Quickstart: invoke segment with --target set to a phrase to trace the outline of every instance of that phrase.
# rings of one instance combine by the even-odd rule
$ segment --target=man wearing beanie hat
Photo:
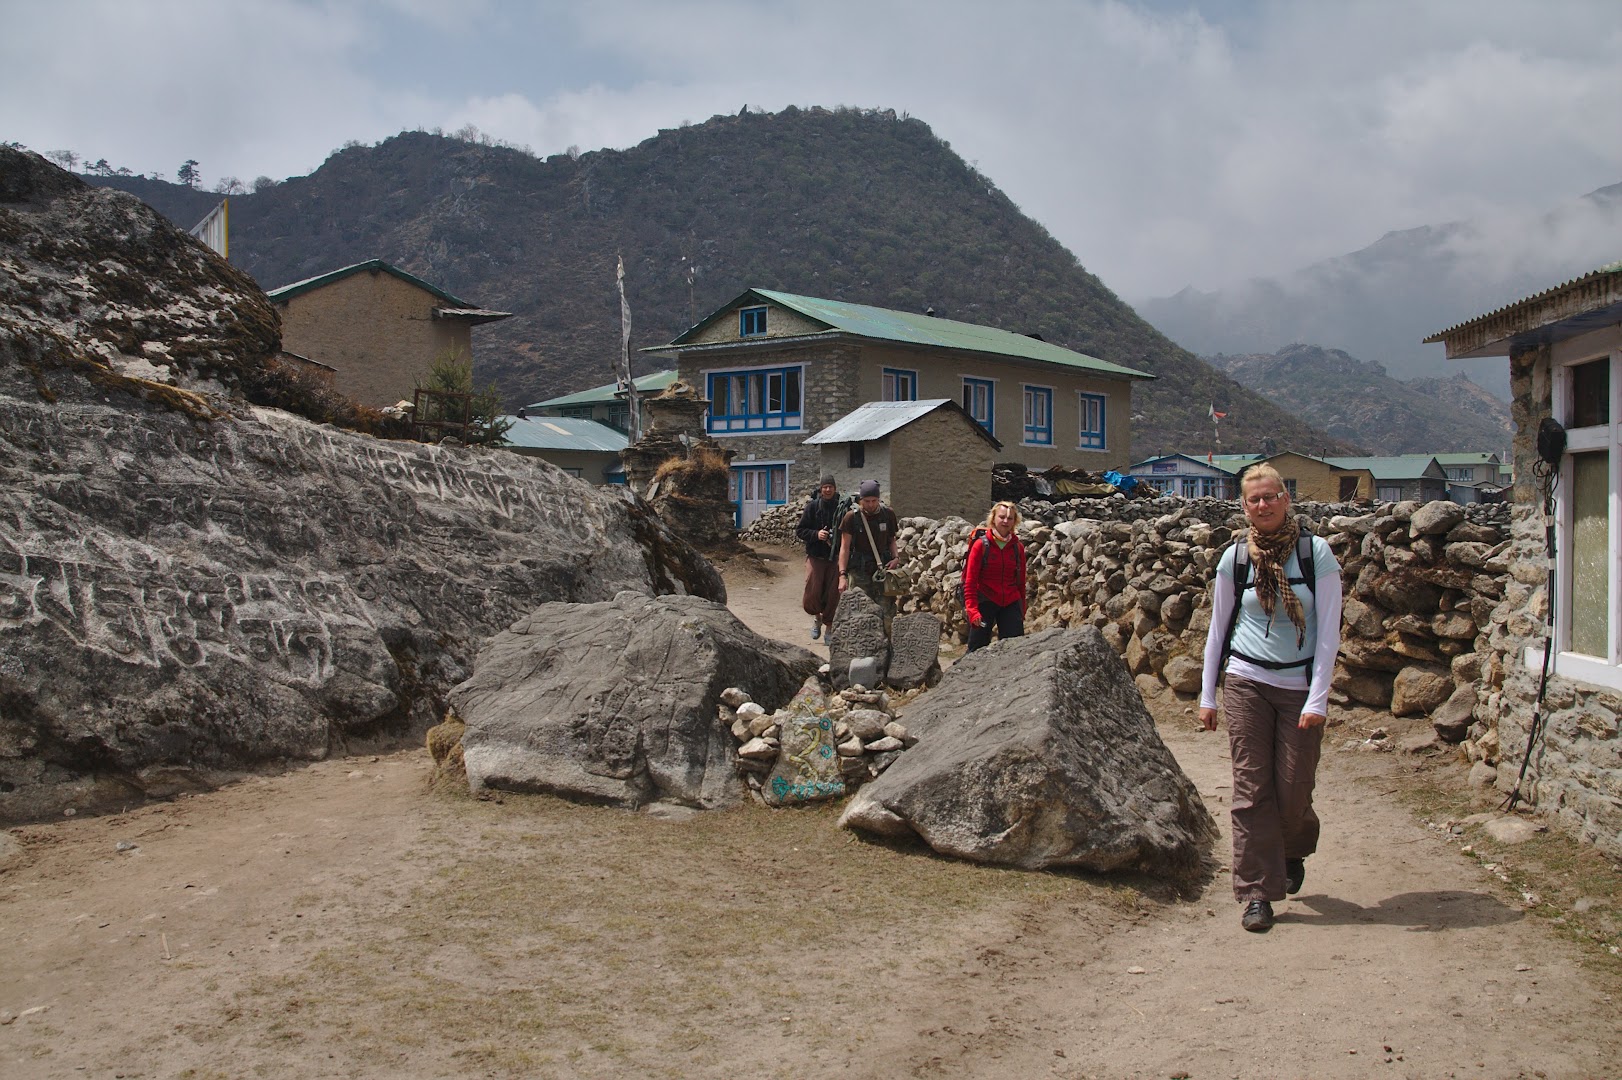
[[[840,574],[837,587],[842,594],[851,584],[861,589],[884,610],[887,628],[894,602],[885,596],[882,583],[874,580],[874,571],[881,565],[889,569],[899,566],[895,548],[898,520],[893,510],[881,503],[879,482],[869,478],[860,484],[858,507],[846,514],[840,527],[842,542],[838,556]]]
[[[840,499],[834,476],[825,473],[820,479],[818,491],[808,501],[796,529],[796,535],[805,545],[806,569],[801,608],[814,617],[810,633],[812,640],[821,638],[825,628],[831,628],[839,597],[837,555],[840,545],[839,525],[851,504],[849,499]]]

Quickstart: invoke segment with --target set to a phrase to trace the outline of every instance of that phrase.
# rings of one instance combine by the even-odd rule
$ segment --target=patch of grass
[[[709,1035],[719,1024],[769,1042],[791,1027],[797,1054],[851,1049],[867,1038],[866,1001],[883,1000],[918,974],[953,970],[966,934],[1050,909],[1121,911],[1135,909],[1140,894],[1128,885],[1065,873],[1035,873],[983,866],[872,844],[836,827],[837,806],[774,812],[752,806],[672,821],[536,796],[505,795],[501,805],[468,799],[423,843],[437,870],[380,918],[387,928],[316,948],[300,968],[253,979],[235,1005],[260,1017],[259,1036],[272,1046],[296,1028],[357,1063],[408,1048],[439,1055],[448,1067],[527,1076],[617,1074],[678,1078],[694,1068],[726,1066]]]

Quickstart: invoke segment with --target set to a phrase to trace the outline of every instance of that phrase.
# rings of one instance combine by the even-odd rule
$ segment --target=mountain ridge
[[[1203,359],[1330,435],[1343,437],[1354,431],[1369,453],[1378,456],[1418,453],[1497,452],[1506,460],[1511,440],[1509,406],[1459,371],[1450,378],[1393,379],[1380,362],[1360,360],[1341,350],[1296,343],[1270,354],[1214,354]]]
[[[1508,366],[1498,358],[1465,362],[1448,360],[1440,346],[1422,344],[1423,337],[1584,274],[1622,255],[1622,182],[1600,188],[1540,214],[1443,223],[1389,231],[1363,249],[1319,261],[1284,275],[1252,279],[1232,288],[1204,292],[1188,287],[1171,296],[1137,301],[1135,310],[1164,333],[1202,355],[1273,353],[1285,343],[1310,342],[1382,363],[1393,377],[1405,381],[1428,376],[1446,379],[1460,370],[1507,401]]]
[[[517,318],[480,330],[476,342],[477,378],[495,381],[509,407],[610,381],[620,335],[614,259],[624,255],[633,320],[632,349],[665,344],[700,317],[752,286],[913,311],[933,307],[943,316],[1024,333],[1158,376],[1134,388],[1134,456],[1202,444],[1212,403],[1248,418],[1223,431],[1226,439],[1258,446],[1264,434],[1290,447],[1320,446],[1325,436],[1204,363],[1146,323],[1072,254],[918,120],[883,111],[790,108],[778,113],[752,112],[662,132],[629,149],[537,158],[517,150],[418,132],[404,132],[372,147],[346,146],[313,172],[231,200],[231,260],[270,288],[368,259],[381,258],[472,302],[517,313]],[[136,178],[95,177],[90,181],[132,191],[178,222],[190,227],[220,196]],[[638,373],[658,364],[638,357]]]

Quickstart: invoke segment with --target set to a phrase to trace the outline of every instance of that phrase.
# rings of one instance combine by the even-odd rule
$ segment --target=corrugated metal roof
[[[860,406],[805,440],[804,445],[816,445],[874,441],[886,437],[901,428],[941,408],[955,410],[984,438],[1000,449],[1002,444],[988,433],[952,399],[924,399],[909,401],[868,402]]]
[[[1009,331],[927,315],[753,288],[677,337],[667,348],[686,346],[694,334],[752,297],[780,305],[825,325],[828,333],[846,333],[872,339],[926,347],[946,348],[1046,363],[1125,378],[1153,379],[1153,375]],[[748,339],[747,344],[781,343],[789,338]]]
[[[587,419],[545,416],[520,418],[516,416],[505,416],[511,425],[505,436],[511,448],[530,449],[619,452],[627,446],[628,440],[626,435],[602,423]]]
[[[1263,460],[1263,455],[1257,454],[1216,454],[1211,456],[1209,463],[1231,473],[1236,473],[1248,465]]]
[[[618,385],[615,381],[601,386],[549,399],[526,406],[527,410],[575,405],[606,403],[616,400]],[[636,378],[632,381],[639,392],[656,393],[663,390],[676,381],[678,372],[672,368]]]
[[[1376,480],[1397,480],[1418,478],[1426,475],[1428,467],[1438,459],[1433,455],[1416,454],[1380,457],[1328,457],[1320,459],[1341,469],[1363,469],[1369,471]]]
[[[513,313],[481,308],[434,308],[432,318],[463,321],[475,324],[511,318]]]
[[[474,305],[400,269],[379,259],[372,259],[266,291],[266,296],[274,302],[285,302],[293,297],[359,272],[384,272],[425,290],[453,309],[474,309]]]
[[[1600,268],[1559,284],[1547,289],[1490,311],[1484,315],[1480,315],[1436,332],[1418,343],[1424,345],[1432,345],[1466,328],[1501,315],[1506,315],[1517,308],[1533,305],[1579,285],[1586,285],[1613,274],[1622,274],[1622,258],[1614,263],[1606,263]]]

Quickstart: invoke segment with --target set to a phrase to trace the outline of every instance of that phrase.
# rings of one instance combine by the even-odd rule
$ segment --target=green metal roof
[[[820,322],[827,328],[823,333],[840,333],[908,345],[945,348],[1044,363],[1125,378],[1153,379],[1153,375],[1009,331],[927,315],[753,288],[699,322],[668,345],[649,351],[699,345],[690,339],[702,329],[751,300],[773,303]],[[751,344],[762,341],[776,344],[791,338],[746,339]]]
[[[1457,466],[1483,464],[1503,464],[1496,453],[1485,452],[1460,452],[1456,453],[1440,453],[1433,455],[1436,461],[1443,466]]]
[[[617,398],[618,382],[611,382],[601,386],[549,399],[528,405],[526,409],[533,409],[614,402]],[[672,368],[636,378],[632,381],[637,390],[644,393],[658,393],[677,380],[677,371]]]
[[[1382,457],[1328,457],[1321,459],[1330,464],[1343,469],[1364,469],[1370,472],[1376,480],[1394,480],[1413,479],[1432,474],[1428,472],[1430,466],[1439,462],[1435,455],[1414,454]]]
[[[510,425],[505,437],[512,448],[564,450],[618,453],[628,445],[627,435],[596,421],[583,419],[556,417],[530,417],[505,416]]]
[[[454,296],[408,273],[381,260],[373,259],[289,284],[265,293],[274,302],[284,302],[294,297],[359,272],[384,272],[423,289],[453,308],[464,309],[476,309],[475,305]]]
[[[1230,473],[1236,473],[1251,464],[1263,460],[1263,455],[1257,454],[1217,454],[1211,456],[1209,463]]]

